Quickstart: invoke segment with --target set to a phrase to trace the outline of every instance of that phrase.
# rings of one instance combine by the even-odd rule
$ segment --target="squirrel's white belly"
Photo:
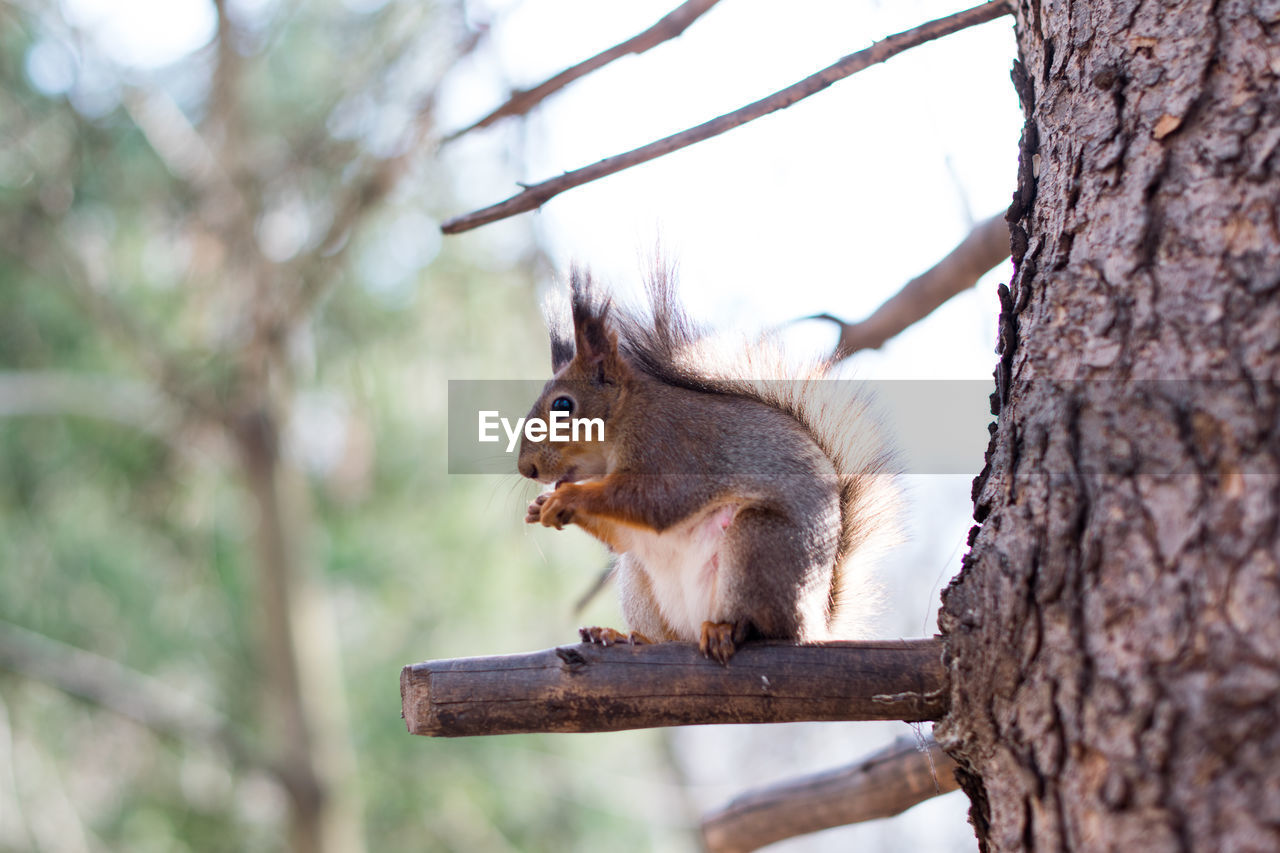
[[[630,530],[630,541],[626,552],[634,569],[645,571],[660,613],[667,624],[682,640],[695,641],[699,639],[703,622],[726,622],[720,579],[726,532],[741,504],[726,504],[714,508],[661,533]]]

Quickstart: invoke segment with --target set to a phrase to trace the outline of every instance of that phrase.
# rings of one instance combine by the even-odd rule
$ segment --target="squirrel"
[[[580,629],[584,643],[695,641],[704,655],[725,665],[745,641],[757,638],[811,642],[859,637],[863,612],[874,605],[874,594],[854,565],[893,541],[897,492],[892,459],[862,398],[850,393],[850,384],[825,380],[832,363],[822,362],[797,372],[788,367],[776,344],[764,338],[726,353],[682,311],[670,273],[659,270],[648,279],[648,312],[622,308],[600,291],[588,273],[573,269],[570,276],[571,326],[548,312],[554,375],[532,407],[528,418],[600,420],[604,428],[559,441],[521,439],[517,468],[524,477],[553,486],[528,505],[525,522],[559,529],[575,523],[617,554],[613,569],[629,634],[601,626]]]

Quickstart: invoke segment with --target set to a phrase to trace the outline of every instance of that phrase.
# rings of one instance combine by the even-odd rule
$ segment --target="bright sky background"
[[[61,5],[64,16],[69,24],[93,34],[96,45],[111,59],[121,64],[139,68],[156,68],[178,60],[209,42],[216,30],[216,17],[213,5],[205,0],[62,0]]]

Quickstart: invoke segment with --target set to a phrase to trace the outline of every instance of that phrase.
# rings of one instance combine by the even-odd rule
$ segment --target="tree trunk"
[[[937,737],[959,762],[983,849],[1280,850],[1280,351],[1280,154],[1280,6],[1274,2],[1024,3],[1016,8],[1021,63],[1013,75],[1027,115],[1017,192],[1009,213],[1016,274],[1003,289],[994,429],[986,468],[974,483],[976,526],[963,570],[946,593],[940,618],[952,683],[952,713],[938,725]]]
[[[276,751],[274,766],[289,796],[292,853],[363,853],[360,802],[354,788],[356,771],[339,671],[339,656],[333,621],[323,601],[323,591],[314,588],[302,559],[301,531],[306,529],[303,487],[283,454],[278,420],[265,403],[240,420],[237,431],[243,469],[255,514],[256,576],[261,620],[262,692],[269,739]]]

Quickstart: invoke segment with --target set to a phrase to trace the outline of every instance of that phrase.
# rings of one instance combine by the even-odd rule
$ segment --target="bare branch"
[[[748,643],[724,666],[704,658],[693,644],[671,643],[603,648],[591,645],[565,646],[529,654],[434,661],[404,667],[401,679],[402,711],[410,733],[445,737],[526,732],[593,732],[676,725],[851,720],[934,720],[945,714],[948,692],[939,639],[872,642],[841,642],[801,646],[779,641]]]
[[[159,89],[149,90],[125,89],[123,101],[126,111],[171,174],[200,188],[206,187],[214,177],[227,181],[209,146],[168,93]]]
[[[765,98],[699,125],[625,153],[610,157],[543,182],[527,186],[522,192],[502,202],[448,221],[441,228],[445,234],[456,234],[536,208],[562,192],[713,137],[753,120],[785,108],[828,87],[839,80],[886,60],[906,50],[1010,13],[1006,0],[993,0],[980,6],[929,22],[887,38],[865,49],[849,55],[823,70]]]
[[[506,117],[526,114],[548,97],[579,79],[629,54],[639,54],[681,35],[690,25],[714,6],[719,0],[688,0],[649,28],[631,38],[562,71],[530,89],[514,91],[509,100],[476,122],[446,136],[442,142],[448,143],[474,130],[487,127]]]
[[[117,662],[8,623],[0,622],[0,667],[14,671],[124,716],[162,735],[224,748],[238,763],[262,767],[252,751],[235,734],[228,721],[218,712],[191,696]]]
[[[710,853],[746,853],[777,841],[838,826],[893,816],[927,799],[958,789],[953,761],[931,737],[923,745],[914,738],[905,737],[866,758],[848,766],[787,781],[741,794],[727,805],[704,816],[702,827],[705,844]]]
[[[334,204],[334,215],[325,233],[313,250],[296,260],[300,286],[289,316],[304,316],[322,297],[336,276],[340,267],[334,260],[345,248],[352,233],[364,218],[395,189],[423,144],[434,128],[436,97],[434,90],[419,101],[413,120],[405,132],[404,141],[396,147],[401,153],[368,163],[346,186]],[[458,46],[453,58],[454,63],[473,52],[488,34],[487,28],[472,31]]]
[[[243,128],[239,91],[243,74],[244,60],[233,44],[235,26],[228,12],[226,0],[213,0],[218,23],[215,44],[215,59],[210,87],[208,114],[206,121],[221,138],[218,154],[222,157],[222,170],[234,179],[238,170],[239,143]]]
[[[75,415],[116,422],[166,440],[174,440],[173,431],[180,418],[168,399],[146,384],[117,378],[55,371],[0,371],[0,417],[55,415]]]
[[[597,596],[607,587],[613,576],[615,566],[611,565],[601,571],[589,587],[579,597],[574,604],[572,612],[575,617],[580,616]]]
[[[0,238],[15,256],[24,258],[34,268],[43,270],[52,278],[57,278],[69,295],[87,315],[136,361],[152,380],[156,388],[182,407],[185,415],[214,423],[220,422],[220,405],[205,390],[189,380],[183,356],[165,344],[162,337],[140,323],[134,314],[112,294],[113,289],[89,264],[77,246],[63,235],[55,223],[43,217],[32,217],[28,223],[42,227],[29,228],[23,233],[21,242],[11,241],[11,235],[0,233]]]
[[[829,320],[839,325],[841,334],[831,357],[836,361],[847,358],[860,350],[878,348],[891,338],[925,317],[950,298],[973,286],[980,277],[1010,256],[1009,231],[1003,215],[999,214],[977,225],[961,243],[933,267],[910,281],[866,319],[856,323],[848,323],[833,315],[826,313],[803,318]]]

